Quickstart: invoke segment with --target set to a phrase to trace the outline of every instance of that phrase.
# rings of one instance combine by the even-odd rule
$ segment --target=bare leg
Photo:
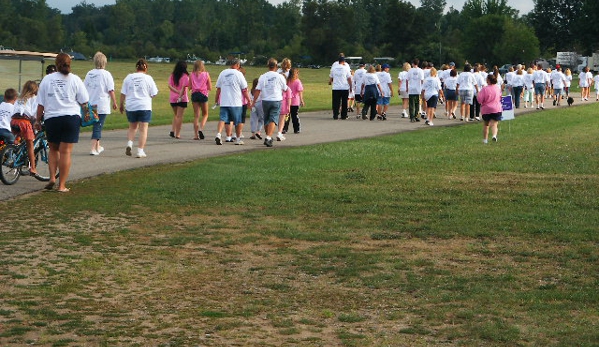
[[[58,163],[60,156],[59,147],[60,143],[49,143],[49,154],[48,158],[49,170],[50,176],[49,183],[55,183],[56,179],[56,174],[58,170]]]
[[[139,132],[138,147],[142,149],[145,148],[146,143],[147,139],[147,135],[149,123],[145,122],[140,122],[139,125]]]
[[[74,143],[60,143],[58,150],[59,151],[58,168],[60,173],[58,190],[61,191],[66,189],[66,181],[68,178],[70,172],[71,162],[71,155]]]
[[[26,140],[26,144],[27,152],[30,164],[30,173],[33,174],[37,174],[36,167],[35,159],[34,146],[34,141],[32,140]]]

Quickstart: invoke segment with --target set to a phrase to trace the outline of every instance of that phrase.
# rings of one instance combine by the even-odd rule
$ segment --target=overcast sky
[[[72,7],[84,1],[81,0],[46,0],[48,6],[59,9],[62,12],[66,14],[70,13]],[[534,5],[533,0],[507,0],[508,5],[520,11],[520,16],[528,13],[533,10]],[[458,10],[461,10],[466,0],[446,0],[448,8],[452,6]],[[93,4],[98,7],[109,4],[115,4],[116,0],[88,0],[87,3]],[[415,5],[413,6],[420,7],[420,0],[408,0]],[[267,0],[274,4],[279,4],[284,2],[284,0]]]

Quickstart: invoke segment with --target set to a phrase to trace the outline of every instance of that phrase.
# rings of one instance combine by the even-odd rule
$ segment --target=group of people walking
[[[424,120],[424,124],[432,126],[438,104],[444,104],[446,118],[457,119],[458,108],[461,121],[484,121],[484,142],[488,143],[489,127],[492,131],[492,139],[497,142],[497,122],[501,120],[501,98],[504,93],[512,96],[512,103],[516,109],[522,106],[540,109],[545,109],[545,98],[552,99],[554,106],[560,106],[563,99],[570,97],[570,88],[572,81],[572,73],[568,68],[564,73],[559,65],[555,70],[545,69],[540,65],[533,65],[526,69],[524,65],[519,64],[509,69],[504,78],[495,66],[490,72],[484,64],[473,64],[465,63],[462,71],[458,71],[454,62],[444,64],[439,71],[429,62],[420,63],[419,59],[404,63],[398,77],[398,96],[401,100],[402,109],[401,118],[409,118],[412,123]],[[388,65],[371,65],[367,67],[361,62],[356,70],[352,72],[342,53],[338,60],[332,64],[329,83],[332,87],[332,97],[333,119],[346,119],[348,109],[345,99],[349,100],[349,105],[356,104],[357,118],[386,120],[389,101],[393,94],[393,88],[390,77]],[[594,83],[599,102],[599,75],[593,77],[587,68],[579,75],[579,83],[581,90],[581,100],[588,101],[590,88]]]
[[[263,139],[262,130],[264,130],[264,145],[272,148],[274,140],[285,141],[290,119],[296,134],[301,132],[301,125],[299,115],[299,108],[304,105],[303,88],[297,68],[292,68],[291,61],[285,57],[280,65],[276,59],[272,58],[267,61],[268,71],[254,80],[250,89],[245,76],[245,71],[239,59],[232,59],[230,66],[219,74],[215,85],[214,108],[219,105],[219,119],[215,141],[218,146],[226,142],[233,142],[237,145],[244,145],[243,129],[246,121],[248,110],[251,110],[251,139]],[[170,100],[173,111],[173,123],[170,136],[176,139],[180,138],[183,115],[189,101],[187,91],[192,90],[191,99],[194,109],[194,140],[201,140],[205,138],[204,129],[208,116],[209,93],[212,85],[211,78],[202,61],[195,61],[192,74],[187,73],[187,63],[179,60],[169,80]],[[199,121],[200,111],[202,115],[201,124]]]

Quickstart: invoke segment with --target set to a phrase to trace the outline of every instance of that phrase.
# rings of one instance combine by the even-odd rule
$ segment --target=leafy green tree
[[[579,36],[575,30],[576,28],[575,22],[580,19],[581,11],[583,8],[584,0],[534,0],[535,5],[533,11],[529,14],[528,19],[535,30],[536,36],[539,38],[541,51],[555,50],[559,51],[571,49],[574,42],[576,42]]]
[[[539,57],[540,53],[539,46],[539,40],[535,35],[533,29],[520,22],[512,20],[507,20],[505,24],[503,34],[499,42],[494,48],[494,55],[497,59],[496,62],[523,63],[527,65],[534,60]]]

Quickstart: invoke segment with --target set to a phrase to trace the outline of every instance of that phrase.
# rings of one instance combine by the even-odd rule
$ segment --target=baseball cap
[[[383,64],[382,67],[382,69],[390,68],[390,65],[388,64]]]
[[[450,61],[449,66],[455,66],[455,62],[451,62]]]

